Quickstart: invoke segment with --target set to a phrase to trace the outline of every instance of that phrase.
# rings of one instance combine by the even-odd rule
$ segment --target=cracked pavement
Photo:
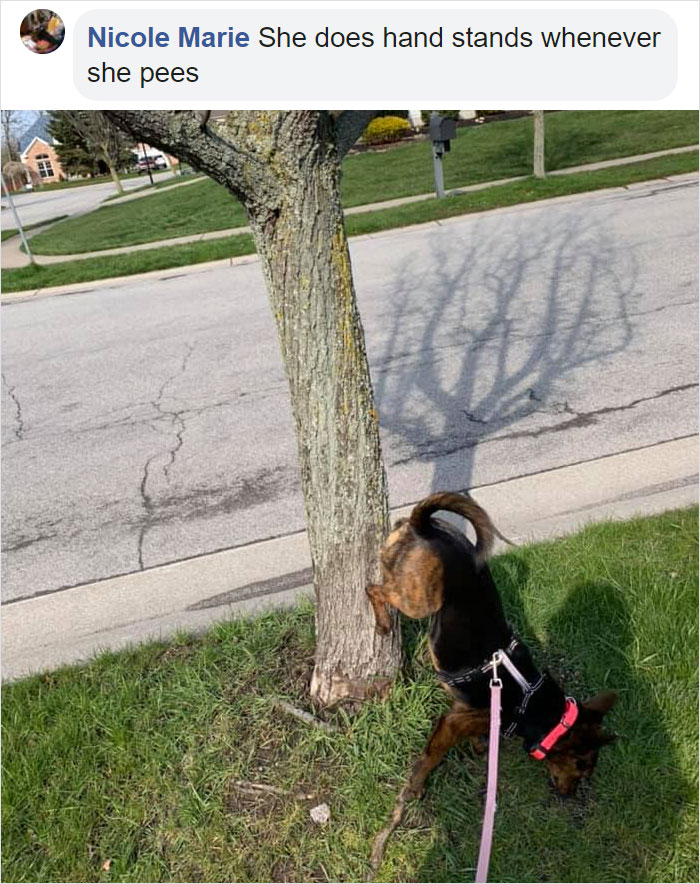
[[[379,412],[393,506],[408,503],[435,489],[481,486],[697,433],[697,185],[687,179],[458,218],[428,228],[396,231],[352,242],[352,257]],[[164,280],[150,279],[3,307],[2,441],[3,601],[15,600],[291,533],[305,527],[288,393],[259,265],[252,263]]]
[[[158,451],[150,456],[145,463],[139,488],[146,517],[141,526],[138,538],[138,556],[139,570],[144,570],[144,542],[151,523],[158,519],[158,502],[152,487],[155,483],[155,465],[152,473],[152,465],[165,458],[161,468],[163,479],[167,485],[170,479],[170,470],[183,443],[183,436],[185,429],[184,410],[169,410],[164,407],[166,389],[183,375],[195,347],[187,341],[185,351],[177,372],[164,381],[151,405],[166,421],[170,420],[170,434],[174,436],[174,442],[166,447],[164,451]],[[160,427],[154,422],[152,427],[160,432]]]

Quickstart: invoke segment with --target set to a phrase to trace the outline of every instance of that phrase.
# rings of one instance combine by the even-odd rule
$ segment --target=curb
[[[250,233],[250,227],[246,226],[217,231],[212,231],[135,245],[130,247],[120,247],[66,256],[39,256],[45,265],[65,263],[97,257],[103,257],[209,240]],[[547,176],[560,176],[638,163],[665,156],[675,155],[697,151],[700,145],[696,144],[647,153],[610,159],[551,171]],[[345,210],[346,215],[358,214],[377,211],[435,198],[435,193],[430,192],[351,207]],[[530,176],[522,175],[474,184],[446,191],[448,196],[480,191],[524,180]],[[150,190],[143,193],[128,194],[110,202],[125,202],[152,194],[155,191]],[[172,187],[182,186],[195,183],[201,179],[197,178]],[[3,269],[21,269],[29,264],[26,262],[17,267],[6,267]],[[13,249],[19,249],[19,245],[13,240]],[[76,217],[84,213],[78,212]]]
[[[2,608],[2,674],[7,681],[58,666],[82,661],[105,649],[117,650],[141,641],[164,638],[180,630],[202,632],[220,620],[256,614],[270,608],[293,604],[300,598],[310,596],[310,556],[305,531],[135,572],[7,603]],[[698,502],[698,435],[694,435],[471,489],[476,499],[489,511],[498,527],[514,541],[529,542],[569,534],[594,521],[624,519],[692,505]],[[411,510],[412,504],[392,510],[392,516],[403,516]]]
[[[363,234],[347,237],[351,243],[414,232],[418,230],[444,226],[461,222],[466,218],[476,216],[482,217],[497,213],[526,211],[566,201],[607,198],[611,193],[617,192],[621,194],[660,186],[697,182],[698,172],[690,172],[663,178],[653,179],[573,194],[569,194],[466,214]],[[166,280],[171,277],[195,274],[218,268],[259,261],[257,253],[247,255],[141,273],[71,284],[0,294],[0,303],[3,305],[41,298],[89,292],[93,290],[115,288],[128,283],[151,279]]]

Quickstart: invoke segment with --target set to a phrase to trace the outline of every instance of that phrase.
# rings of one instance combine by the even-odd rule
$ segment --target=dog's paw
[[[486,737],[474,737],[469,740],[472,751],[475,755],[480,756],[486,754],[488,747],[488,741]]]
[[[400,795],[400,800],[405,803],[416,800],[422,800],[424,797],[426,788],[425,784],[416,785],[409,783],[402,788]]]

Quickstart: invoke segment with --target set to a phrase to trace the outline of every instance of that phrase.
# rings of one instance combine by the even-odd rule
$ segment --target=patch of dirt
[[[244,815],[268,816],[280,809],[289,796],[278,795],[266,792],[242,791],[233,781],[228,783],[226,790],[225,805],[227,810],[231,813],[237,815],[246,814]]]

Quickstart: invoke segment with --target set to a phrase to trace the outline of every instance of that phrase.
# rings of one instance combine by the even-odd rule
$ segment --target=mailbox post
[[[433,111],[430,116],[429,131],[433,149],[433,163],[437,197],[441,198],[445,196],[442,160],[444,154],[450,150],[450,140],[456,136],[456,122]]]

